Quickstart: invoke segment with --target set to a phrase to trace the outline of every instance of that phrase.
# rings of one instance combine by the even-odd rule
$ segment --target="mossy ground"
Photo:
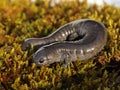
[[[51,7],[51,1],[44,0],[38,0],[32,4],[29,0],[0,0],[0,90],[110,90],[108,89],[115,90],[120,90],[120,8],[116,8],[116,7],[105,4],[100,7],[96,5],[91,5],[87,4],[85,0],[82,2],[77,1],[79,0],[61,2]],[[90,59],[83,62],[79,61],[79,60],[70,64],[67,68],[62,67],[60,63],[56,63],[49,66],[44,66],[37,68],[35,64],[30,63],[31,58],[34,51],[32,50],[29,52],[21,50],[21,42],[25,39],[29,37],[42,37],[47,35],[54,31],[61,26],[71,21],[79,19],[83,19],[84,18],[88,18],[92,19],[97,20],[104,23],[107,29],[108,37],[107,43],[104,49],[98,54],[94,57]]]

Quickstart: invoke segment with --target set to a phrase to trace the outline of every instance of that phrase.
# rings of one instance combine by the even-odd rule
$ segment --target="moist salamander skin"
[[[78,57],[81,60],[85,60],[90,58],[94,56],[99,52],[102,50],[106,43],[107,39],[107,32],[105,27],[102,23],[95,20],[87,19],[81,19],[79,20],[73,21],[69,23],[68,23],[61,27],[56,30],[56,31],[49,35],[45,37],[41,38],[29,38],[23,41],[22,45],[22,49],[25,50],[29,50],[31,45],[31,43],[34,47],[37,46],[42,46],[34,53],[33,58],[32,62],[33,61],[38,66],[46,65],[47,64],[51,64],[55,62],[62,62],[64,61],[66,65],[73,61],[76,61]]]

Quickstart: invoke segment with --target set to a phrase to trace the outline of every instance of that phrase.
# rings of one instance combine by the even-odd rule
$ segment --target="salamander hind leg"
[[[27,39],[22,42],[22,46],[21,46],[23,51],[30,50],[31,46],[31,44],[28,40],[27,42]]]
[[[69,35],[68,36],[66,41],[75,41],[79,36],[80,35],[76,32],[73,33]]]

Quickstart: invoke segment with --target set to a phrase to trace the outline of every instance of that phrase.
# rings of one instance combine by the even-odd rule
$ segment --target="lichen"
[[[119,17],[120,13],[120,9],[112,5],[112,6],[105,4],[102,6],[98,6],[95,4],[89,5],[86,0],[79,2],[79,0],[75,0],[67,1],[64,0],[59,3],[55,3],[55,5],[51,7],[51,2],[54,2],[54,0],[36,0],[34,3],[29,0],[0,0],[0,90],[43,90],[69,90],[67,89],[74,90],[100,90],[109,89],[113,90],[116,89],[120,89],[120,51],[120,21]],[[21,51],[21,44],[24,39],[31,37],[42,37],[47,35],[54,31],[61,26],[71,21],[79,19],[83,19],[84,18],[88,18],[100,21],[106,26],[108,37],[107,43],[103,50],[98,54],[94,57],[88,60],[84,61],[77,60],[76,62],[72,62],[67,68],[62,67],[60,63],[55,63],[51,65],[46,66],[38,67],[33,63],[30,62],[34,52],[33,50],[29,51]]]

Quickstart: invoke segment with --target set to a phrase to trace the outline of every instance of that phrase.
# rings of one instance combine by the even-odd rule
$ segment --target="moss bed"
[[[57,2],[54,6],[50,6],[52,1],[48,0],[42,1],[44,0],[36,0],[36,2],[31,3],[30,0],[0,0],[0,90],[120,90],[120,9],[112,5],[107,5],[106,2],[103,6],[91,5],[87,4],[86,0],[80,2],[77,0],[70,0],[58,3]],[[32,58],[33,50],[29,51],[21,51],[21,42],[25,39],[31,37],[42,37],[47,35],[54,31],[61,26],[71,21],[79,19],[83,19],[84,18],[88,18],[92,19],[97,20],[104,23],[107,29],[108,36],[108,40],[106,45],[104,49],[98,54],[94,57],[88,60],[84,61],[77,60],[77,61],[72,63],[66,68],[62,67],[60,63],[55,63],[48,66],[36,67],[36,65],[30,62]]]

